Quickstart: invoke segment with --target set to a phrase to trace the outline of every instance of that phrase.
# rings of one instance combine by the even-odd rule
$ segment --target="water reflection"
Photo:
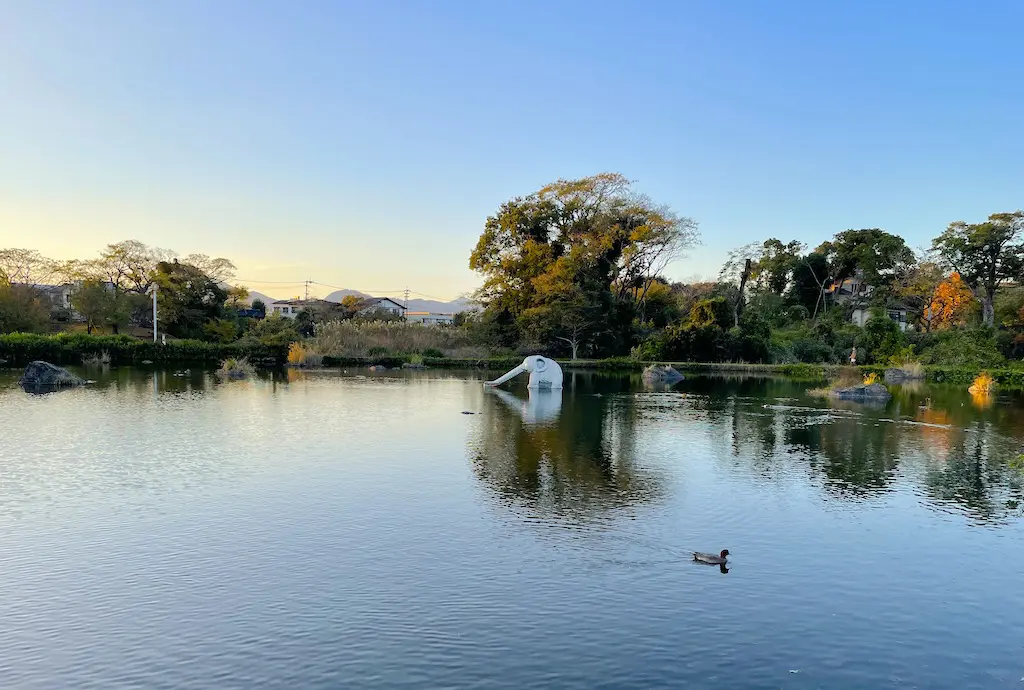
[[[496,390],[485,397],[483,409],[468,444],[475,473],[486,485],[509,500],[539,512],[551,514],[568,513],[584,518],[651,500],[662,493],[661,477],[649,468],[638,469],[634,450],[635,422],[629,405],[617,404],[612,396],[579,391],[563,396],[557,393]]]
[[[708,439],[713,452],[739,469],[775,482],[793,481],[793,471],[803,467],[830,496],[846,501],[873,498],[907,482],[928,506],[945,511],[955,509],[978,521],[1001,522],[1021,514],[1023,472],[1007,463],[1018,456],[1024,431],[1024,409],[1011,397],[982,408],[974,406],[969,396],[959,389],[917,385],[895,387],[892,401],[875,407],[850,402],[821,400],[806,396],[806,385],[784,380],[691,377],[668,393],[650,393],[639,378],[588,376],[573,379],[564,396],[544,399],[521,392],[494,391],[468,444],[475,472],[488,486],[516,502],[540,511],[586,513],[654,500],[663,494],[663,477],[673,469],[636,456],[637,440],[656,435],[680,440],[663,448],[668,463],[684,463],[690,443]],[[714,441],[723,435],[729,440],[724,446]]]
[[[528,398],[525,400],[505,390],[497,388],[486,388],[488,393],[497,397],[512,409],[520,414],[524,424],[550,423],[556,421],[561,410],[562,396],[562,390],[528,389]]]

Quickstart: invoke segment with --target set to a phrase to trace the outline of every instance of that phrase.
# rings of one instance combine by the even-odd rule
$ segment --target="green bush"
[[[773,338],[769,344],[769,354],[771,362],[777,364],[794,364],[799,361],[791,345],[778,339]]]
[[[810,313],[806,307],[802,305],[794,305],[788,308],[788,317],[791,322],[800,322],[808,320],[810,317]]]
[[[948,331],[933,335],[922,342],[920,359],[923,363],[945,367],[954,367],[975,370],[1005,366],[1006,362],[998,347],[994,333],[986,329],[969,329]]]
[[[829,363],[835,361],[833,346],[816,337],[806,336],[794,340],[791,346],[794,357],[800,362],[805,363]]]
[[[663,361],[667,359],[666,352],[667,352],[666,345],[667,338],[664,330],[653,334],[649,336],[638,345],[632,349],[631,354],[634,360],[643,361]]]
[[[287,349],[291,343],[302,340],[292,320],[278,315],[272,315],[250,324],[250,329],[238,342],[246,347],[255,347],[262,346]]]
[[[204,326],[203,330],[207,340],[219,343],[229,343],[234,341],[238,335],[238,327],[235,321],[227,319],[218,319],[210,319]]]
[[[676,325],[666,329],[664,337],[663,357],[657,359],[680,362],[719,362],[727,359],[729,352],[729,336],[721,327],[711,324],[700,326],[688,325],[682,326]]]
[[[722,296],[698,300],[691,308],[689,316],[689,325],[696,327],[702,327],[715,325],[723,329],[732,326],[732,314],[726,301]]]
[[[732,359],[740,359],[747,362],[765,362],[771,359],[770,350],[771,328],[768,320],[760,311],[748,309],[740,316],[738,329],[730,335],[734,338]]]
[[[866,351],[866,360],[875,363],[884,363],[904,349],[907,344],[907,339],[901,331],[898,324],[887,316],[881,309],[873,309],[865,325],[860,342]]]

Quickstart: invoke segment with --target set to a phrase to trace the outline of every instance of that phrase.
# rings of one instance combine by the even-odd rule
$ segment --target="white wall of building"
[[[412,323],[419,323],[425,325],[451,325],[454,320],[454,315],[450,314],[421,312],[406,312],[406,321]]]
[[[285,318],[295,319],[299,313],[303,310],[302,306],[289,304],[280,302],[275,302],[268,305],[266,314],[267,316],[278,315]]]

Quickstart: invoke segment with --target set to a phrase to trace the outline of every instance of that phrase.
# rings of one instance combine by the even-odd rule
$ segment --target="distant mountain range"
[[[448,302],[417,298],[409,300],[407,307],[408,311],[415,311],[442,313],[458,313],[474,308],[468,300],[461,298]],[[371,295],[357,290],[343,289],[332,292],[324,298],[328,301],[339,302],[346,296],[353,295],[359,297],[370,297]],[[249,302],[261,300],[268,305],[277,300],[257,291],[249,291]],[[391,297],[398,302],[402,302],[401,297]]]
[[[448,302],[415,298],[408,301],[407,310],[416,312],[457,313],[471,309],[472,305],[469,301],[461,298]],[[328,301],[340,302],[346,296],[353,295],[359,297],[370,297],[372,296],[357,290],[345,289],[335,291],[324,297]],[[401,304],[402,297],[390,297]]]

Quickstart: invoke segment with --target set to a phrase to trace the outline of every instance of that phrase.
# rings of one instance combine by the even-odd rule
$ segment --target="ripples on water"
[[[523,389],[488,394],[477,379],[440,371],[369,377],[331,373],[219,385],[200,372],[184,376],[113,370],[93,388],[29,397],[0,376],[0,686],[21,688],[86,687],[509,687],[873,687],[1020,688],[1024,677],[1022,473],[1011,466],[1024,437],[1024,409],[1010,398],[980,410],[955,391],[908,392],[876,410],[809,400],[798,385],[781,381],[693,379],[670,392],[644,392],[635,378],[573,374],[562,397],[530,397]],[[691,562],[689,551],[727,548],[735,555],[729,574]]]

